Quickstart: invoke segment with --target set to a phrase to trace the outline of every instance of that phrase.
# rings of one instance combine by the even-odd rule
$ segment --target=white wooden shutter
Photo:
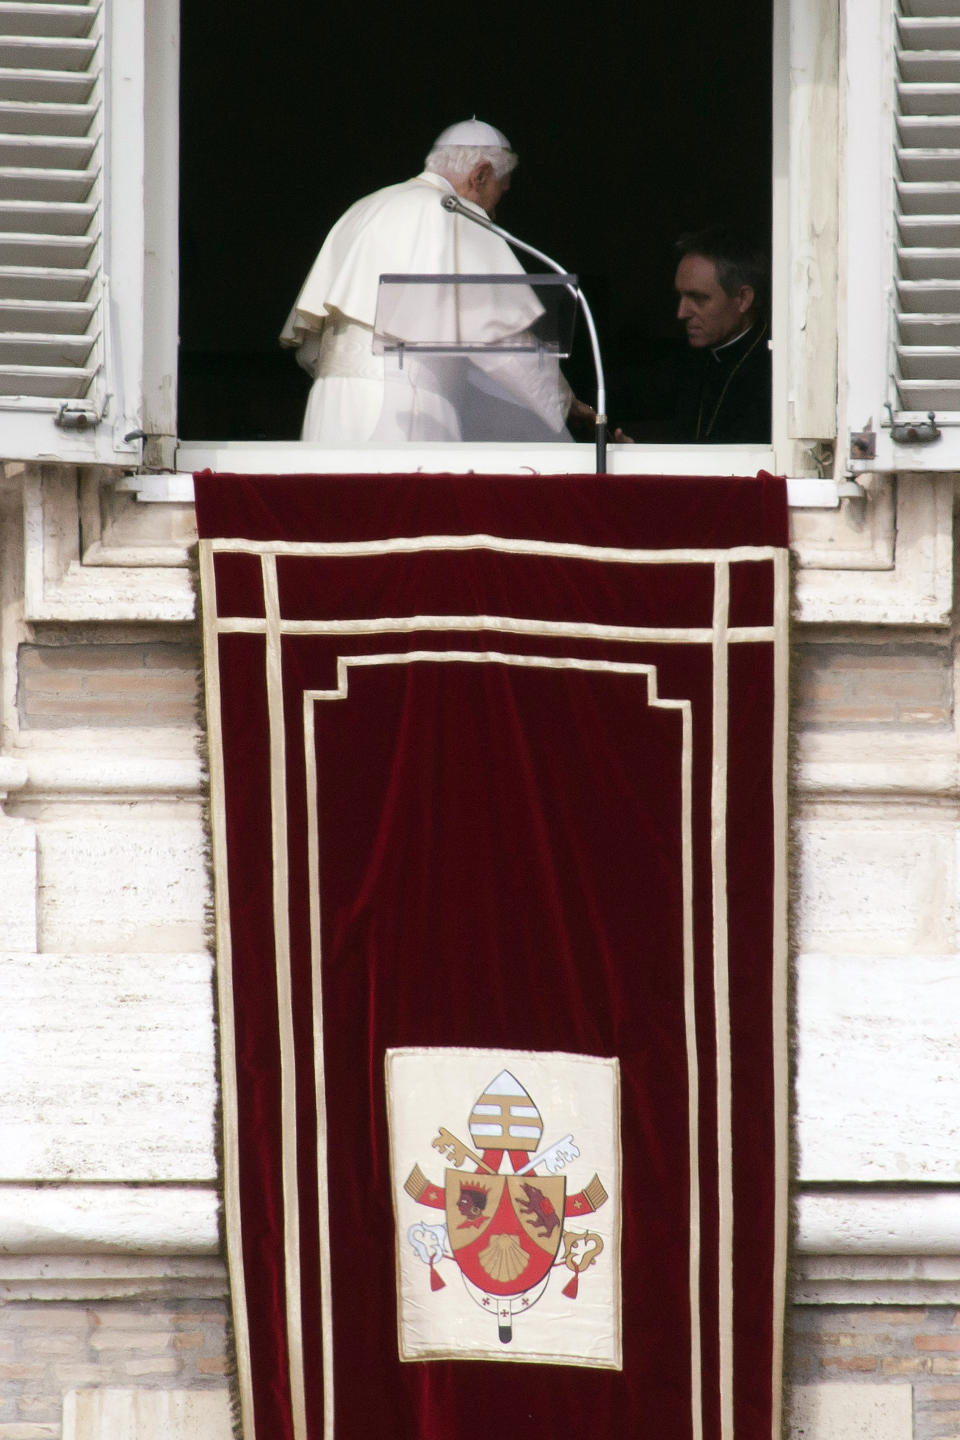
[[[0,408],[59,412],[64,402],[87,400],[98,414],[103,404],[101,192],[103,92],[102,0],[31,0],[0,0]]]
[[[936,412],[937,422],[960,424],[960,0],[901,0],[897,22],[897,276],[895,308],[894,381],[893,409],[903,412]]]

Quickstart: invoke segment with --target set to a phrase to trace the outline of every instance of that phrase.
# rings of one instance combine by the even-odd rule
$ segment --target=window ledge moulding
[[[169,729],[132,729],[123,733],[110,731],[106,744],[104,730],[76,730],[49,733],[23,732],[12,758],[1,762],[16,766],[18,778],[13,804],[88,802],[92,800],[143,801],[198,797],[202,787],[202,769],[193,734],[173,738]]]
[[[800,1305],[842,1304],[957,1305],[960,1301],[960,1191],[943,1189],[871,1191],[868,1187],[802,1192],[797,1196],[792,1300]]]
[[[66,1254],[29,1254],[0,1255],[0,1304],[12,1302],[85,1302],[120,1299],[129,1301],[177,1299],[204,1300],[225,1298],[228,1292],[225,1263],[216,1255]]]
[[[800,563],[795,592],[795,619],[806,623],[939,626],[950,624],[953,582],[953,515],[954,481],[953,475],[911,472],[894,477],[871,475],[866,499],[846,501],[833,535],[804,515],[794,518],[794,544]],[[838,553],[830,554],[831,542],[838,542]]]
[[[798,1305],[839,1305],[956,1306],[960,1301],[960,1257],[898,1256],[795,1256],[791,1300]]]
[[[44,1256],[52,1266],[51,1275],[82,1280],[84,1272],[98,1284],[111,1271],[116,1281],[125,1277],[134,1281],[164,1274],[175,1279],[180,1266],[210,1278],[219,1252],[218,1223],[219,1196],[215,1185],[112,1184],[108,1182],[32,1183],[27,1180],[0,1185],[0,1300],[6,1299],[5,1285],[30,1276],[31,1264],[37,1272],[37,1257]]]
[[[169,473],[128,475],[115,487],[119,492],[135,494],[140,503],[192,503],[194,498],[193,472],[178,471]],[[836,510],[840,504],[835,481],[807,476],[788,480],[788,502],[791,507],[824,510]],[[382,474],[401,470],[398,464],[379,468]],[[654,473],[648,472],[616,470],[609,473]],[[444,464],[443,471],[455,472],[455,466]],[[262,473],[284,473],[276,468],[272,470],[264,469]],[[367,468],[356,473],[371,473]],[[575,473],[555,471],[539,473]],[[239,473],[230,471],[224,466],[225,473]],[[656,473],[672,473],[665,470]]]
[[[184,621],[194,617],[194,596],[184,548],[179,557],[168,553],[171,547],[163,547],[151,564],[149,547],[137,547],[136,553],[106,553],[99,536],[87,551],[80,551],[82,509],[89,510],[89,501],[81,508],[77,473],[71,466],[25,470],[22,483],[24,536],[24,600],[26,621]],[[106,489],[113,483],[108,479],[101,482]],[[136,558],[140,564],[121,563]],[[170,565],[178,557],[180,565]]]
[[[896,478],[876,475],[865,480],[866,498],[839,501],[833,480],[791,479],[793,547],[799,561],[794,618],[808,623],[943,626],[949,623],[952,593],[952,476],[913,472]],[[193,618],[194,608],[182,525],[172,546],[130,542],[88,526],[94,488],[130,505],[130,497],[187,508],[192,500],[192,473],[127,476],[105,473],[95,482],[83,481],[81,502],[74,471],[52,467],[24,474],[26,619],[31,620],[183,620]],[[357,452],[290,444],[183,445],[177,463],[229,473],[359,473]],[[508,473],[518,469],[518,446],[430,447],[428,469]],[[589,446],[528,447],[523,467],[539,473],[572,473],[571,465],[582,472]],[[691,451],[675,448],[619,461],[616,473],[691,473]],[[773,460],[769,452],[742,447],[716,447],[717,474],[754,473]],[[366,472],[409,470],[424,448],[370,447],[362,453]],[[74,541],[81,528],[87,538],[84,548]],[[576,452],[565,465],[557,451]]]
[[[839,500],[834,480],[789,479],[793,546],[801,568],[797,580],[796,619],[813,623],[948,625],[952,598],[952,476],[911,472],[898,478],[877,474],[864,478],[865,499]],[[184,500],[191,492],[190,472],[206,469],[228,473],[349,473],[360,469],[359,453],[298,444],[207,444],[187,442],[178,449],[179,473],[172,476],[132,477],[122,483],[138,490],[143,498]],[[407,448],[368,446],[363,452],[362,465],[369,471],[437,470],[505,472],[518,469],[518,446],[439,446]],[[619,446],[611,448],[611,473],[691,474],[703,469],[702,448]],[[585,446],[529,446],[524,451],[524,467],[541,474],[582,472],[591,453]],[[749,474],[774,467],[774,453],[759,447],[714,447],[710,453],[717,474]]]
[[[179,442],[176,474],[130,477],[124,484],[135,491],[142,502],[192,499],[192,475],[201,470],[248,474],[399,473],[476,473],[591,474],[596,467],[592,445],[491,443],[473,446],[458,442],[402,446],[374,444],[344,450],[300,442],[187,442]],[[609,475],[683,475],[750,476],[762,471],[777,473],[775,452],[768,446],[610,445],[606,453]],[[800,476],[787,480],[790,507],[836,510],[840,504],[834,480]]]
[[[475,445],[451,442],[398,445],[373,443],[342,449],[301,442],[226,442],[180,441],[176,461],[179,475],[208,469],[225,473],[269,474],[456,473],[500,474],[515,473],[584,475],[595,472],[595,447],[582,443],[487,443]],[[763,470],[776,474],[775,452],[769,445],[663,446],[613,444],[607,450],[608,473],[621,476],[638,474],[748,476]],[[819,503],[836,504],[835,488],[830,481],[822,483]],[[818,493],[816,487],[809,492],[811,498]]]
[[[801,731],[798,737],[796,780],[799,801],[809,804],[846,802],[851,804],[941,802],[952,810],[960,799],[960,763],[958,759],[956,731],[951,727],[915,735],[877,729],[828,732]]]

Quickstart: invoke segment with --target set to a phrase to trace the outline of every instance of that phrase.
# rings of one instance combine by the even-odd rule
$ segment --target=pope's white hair
[[[517,166],[518,158],[515,153],[500,146],[478,146],[446,145],[432,149],[425,160],[425,171],[441,174],[452,183],[464,180],[479,163],[488,162],[498,180],[506,177]]]

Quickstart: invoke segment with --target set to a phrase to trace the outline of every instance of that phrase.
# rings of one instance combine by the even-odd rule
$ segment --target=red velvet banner
[[[418,476],[197,477],[217,909],[227,1226],[245,1440],[367,1440],[370,1434],[441,1440],[485,1426],[518,1427],[533,1440],[641,1433],[673,1440],[774,1440],[778,1435],[786,1186],[785,889],[787,518],[784,483],[770,479]]]

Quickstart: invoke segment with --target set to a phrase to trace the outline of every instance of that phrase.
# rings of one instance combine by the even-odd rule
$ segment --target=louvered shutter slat
[[[960,117],[919,115],[909,116],[901,114],[898,118],[898,127],[901,143],[904,148],[960,149]]]
[[[89,261],[96,247],[96,237],[82,236],[51,236],[4,233],[0,230],[0,266],[37,266],[48,265],[58,268],[89,268]]]
[[[900,248],[926,247],[931,249],[960,248],[960,218],[940,215],[922,215],[904,216],[900,215],[898,225]]]
[[[35,200],[49,203],[60,201],[75,203],[84,203],[96,180],[95,174],[81,171],[33,170],[22,167],[0,167],[0,201],[17,196],[25,200]]]
[[[85,105],[89,100],[96,81],[86,72],[75,73],[68,71],[36,70],[0,68],[0,101],[9,103],[22,102],[35,103],[39,102],[54,105]]]
[[[84,398],[97,371],[94,366],[70,365],[58,366],[51,364],[45,365],[28,363],[24,365],[0,364],[0,396],[20,398],[25,397],[56,400]]]
[[[908,183],[901,182],[897,185],[901,214],[960,215],[960,182],[936,182]]]
[[[953,281],[940,276],[933,279],[915,281],[899,280],[897,290],[901,309],[907,314],[947,314],[960,313],[960,281]]]
[[[923,51],[902,55],[900,66],[901,81],[925,86],[940,83],[948,84],[954,81],[957,63],[960,58],[956,51],[934,52]],[[952,35],[951,39],[955,42],[957,37]]]
[[[80,367],[89,355],[92,341],[86,336],[64,335],[52,332],[0,334],[0,364],[25,366],[35,363],[56,367],[61,367],[74,364]]]
[[[903,246],[900,251],[900,271],[904,281],[938,280],[960,280],[960,249],[910,248]]]
[[[902,374],[905,380],[921,380],[935,383],[944,380],[960,380],[960,353],[952,346],[909,345],[901,347]]]
[[[71,235],[82,236],[86,234],[97,208],[96,203],[46,203],[38,201],[16,201],[1,199],[0,204],[0,231],[49,235]]]
[[[77,399],[86,395],[98,369],[100,348],[99,177],[103,0],[0,0],[0,398]]]
[[[934,411],[940,419],[960,413],[960,381],[941,380],[935,383],[901,379],[899,385],[901,396],[901,409],[910,412],[925,412]]]
[[[905,84],[898,85],[898,92],[901,114],[931,116],[940,115],[953,116],[960,115],[960,84],[939,83],[923,84]]]
[[[96,8],[82,1],[75,3],[13,3],[3,5],[2,24],[4,33],[8,35],[23,35],[36,37],[55,36],[60,37],[83,38],[89,34],[96,17]]]
[[[29,299],[75,301],[81,300],[89,293],[94,277],[93,272],[86,268],[68,269],[59,269],[52,267],[0,266],[0,299]]]
[[[945,17],[950,18],[960,18],[960,0],[904,0],[902,11],[903,17],[907,19],[920,18],[941,19]]]
[[[928,184],[938,182],[951,182],[960,171],[960,149],[936,148],[938,149],[900,149],[897,154],[902,182],[914,184]]]
[[[86,170],[92,158],[96,143],[96,138],[0,134],[0,166],[22,168],[27,170],[54,169],[68,169],[72,172]]]
[[[919,344],[932,339],[939,345],[960,345],[960,316],[945,314],[934,315],[912,314],[900,314],[898,320],[902,345],[906,346]]]
[[[89,329],[96,307],[94,302],[60,302],[41,300],[20,300],[0,298],[0,331],[12,334],[24,334],[85,335]]]
[[[6,101],[0,99],[0,132],[44,137],[87,137],[97,117],[98,107],[91,103],[73,105]]]
[[[898,20],[898,33],[901,52],[929,54],[960,50],[960,15],[950,15],[944,7],[938,7],[940,13],[925,16],[901,15]]]
[[[896,408],[901,411],[933,411],[960,419],[960,209],[960,0],[902,0],[897,23],[897,250],[895,384]]]
[[[97,43],[96,39],[67,37],[12,35],[0,33],[0,67],[41,71],[58,71],[89,72]],[[0,25],[7,18],[0,10]]]

